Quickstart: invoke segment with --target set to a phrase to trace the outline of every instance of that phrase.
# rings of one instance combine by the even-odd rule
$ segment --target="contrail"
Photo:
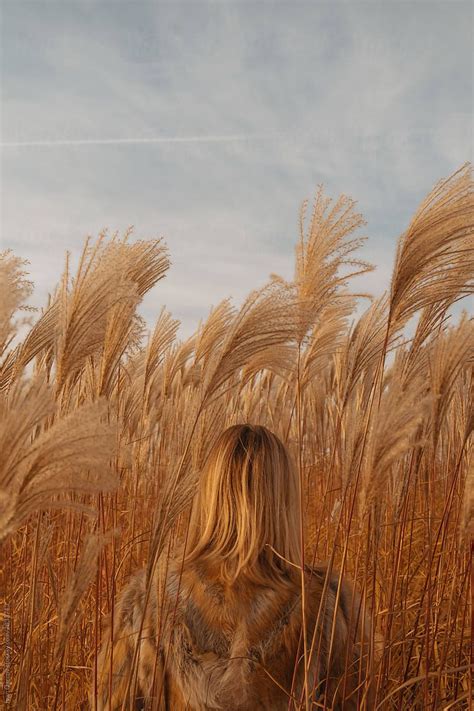
[[[182,143],[210,143],[243,142],[249,140],[260,140],[268,138],[275,134],[265,133],[267,134],[238,134],[222,135],[167,137],[119,138],[101,139],[80,139],[13,141],[0,142],[0,148],[17,148],[87,146],[116,145],[151,144]]]

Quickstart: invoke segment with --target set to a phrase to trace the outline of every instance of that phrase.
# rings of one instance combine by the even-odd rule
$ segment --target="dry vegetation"
[[[466,313],[455,323],[447,315],[452,304],[474,290],[474,200],[469,165],[431,191],[400,238],[390,288],[356,320],[352,277],[371,268],[356,258],[362,219],[346,196],[333,203],[319,191],[312,212],[303,207],[293,283],[274,276],[265,287],[251,293],[239,310],[226,300],[214,308],[193,337],[181,343],[176,337],[178,323],[163,309],[149,339],[136,310],[144,294],[166,275],[169,260],[163,242],[103,236],[87,245],[75,277],[66,272],[45,310],[20,344],[15,339],[22,307],[32,292],[21,261],[8,252],[0,256],[0,505],[3,703],[10,709],[78,709],[83,707],[96,671],[96,649],[117,595],[131,572],[172,548],[180,531],[184,530],[199,468],[216,437],[227,425],[247,420],[268,425],[288,443],[297,462],[304,498],[307,559],[329,561],[355,580],[364,600],[374,609],[377,629],[384,636],[383,651],[376,668],[377,709],[464,709],[473,695],[470,673],[470,542],[473,532],[473,401],[474,321]],[[416,330],[408,339],[405,326],[417,314]],[[354,282],[360,292],[364,276]]]

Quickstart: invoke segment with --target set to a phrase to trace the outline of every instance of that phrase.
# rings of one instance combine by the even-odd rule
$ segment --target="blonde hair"
[[[278,583],[294,577],[300,560],[299,517],[296,473],[288,451],[278,437],[263,426],[246,424],[230,426],[220,436],[210,452],[200,480],[200,485],[192,510],[186,562],[205,561],[227,582],[234,582],[241,574],[259,584]]]

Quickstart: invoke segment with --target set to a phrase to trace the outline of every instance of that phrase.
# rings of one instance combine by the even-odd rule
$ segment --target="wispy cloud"
[[[0,148],[42,148],[90,146],[127,145],[140,145],[192,143],[237,143],[242,142],[268,140],[275,137],[277,134],[266,133],[268,134],[216,135],[184,136],[168,136],[140,137],[89,139],[40,140],[20,141],[4,141],[0,142]]]

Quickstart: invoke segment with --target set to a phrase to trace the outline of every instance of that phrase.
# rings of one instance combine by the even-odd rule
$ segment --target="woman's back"
[[[99,661],[100,709],[131,708],[127,701],[142,696],[152,709],[249,711],[299,708],[304,690],[313,701],[325,697],[328,708],[358,709],[357,698],[363,696],[368,638],[358,598],[345,583],[322,567],[301,572],[301,522],[296,475],[286,448],[275,435],[261,426],[238,425],[223,432],[209,456],[193,506],[185,551],[178,549],[171,560],[157,566],[147,585],[144,572],[134,577],[120,599],[115,617],[113,634],[104,643]]]
[[[287,709],[288,697],[273,680],[271,676],[285,689],[291,689],[292,667],[287,661],[289,648],[295,653],[298,645],[299,627],[297,620],[300,603],[298,593],[291,586],[277,590],[241,580],[232,585],[224,584],[202,565],[196,564],[184,571],[179,591],[175,619],[166,636],[164,654],[168,643],[170,651],[166,663],[169,677],[175,679],[185,702],[193,709],[226,709],[233,711],[244,709]]]
[[[182,572],[180,585],[178,571],[170,575],[169,596],[170,623],[163,637],[163,648],[165,675],[164,695],[173,694],[174,698],[167,697],[166,709],[186,709],[225,709],[229,711],[247,711],[262,709],[287,710],[291,696],[299,708],[304,682],[304,658],[302,642],[302,618],[301,589],[294,579],[287,579],[282,586],[263,586],[241,579],[230,585],[224,584],[205,566],[197,564]],[[365,666],[361,651],[359,598],[352,600],[352,590],[343,583],[336,606],[338,577],[331,577],[324,593],[326,570],[319,567],[306,575],[306,619],[309,665],[309,685],[314,700],[326,693],[328,708],[357,708],[357,694],[353,693],[359,682],[359,672],[363,682]],[[344,689],[337,684],[344,674],[346,664],[349,670]],[[333,636],[330,671],[328,676],[328,658]],[[343,704],[341,698],[343,692],[346,699]]]

